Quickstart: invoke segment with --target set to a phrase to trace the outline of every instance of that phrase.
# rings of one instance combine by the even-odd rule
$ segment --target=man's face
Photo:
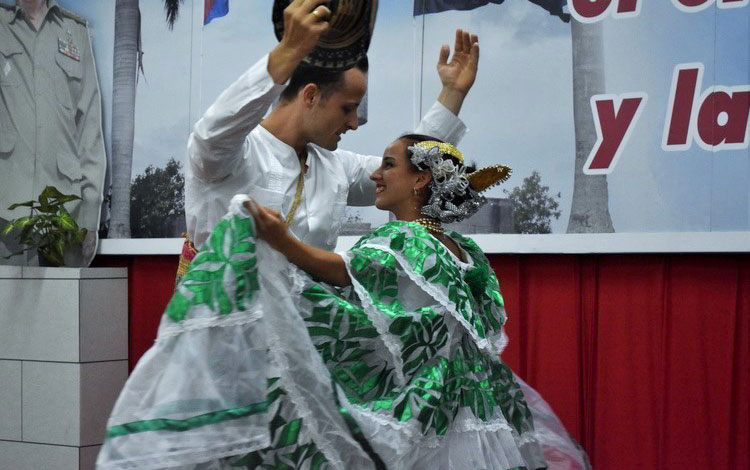
[[[309,115],[307,132],[309,141],[329,150],[336,149],[343,133],[351,129],[357,129],[358,125],[357,109],[366,91],[367,85],[367,75],[359,69],[353,68],[344,73],[339,87],[326,97],[322,97],[312,108]]]

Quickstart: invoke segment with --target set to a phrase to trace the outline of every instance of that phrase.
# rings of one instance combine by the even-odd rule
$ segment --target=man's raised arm
[[[294,0],[284,11],[284,36],[278,45],[265,57],[256,63],[223,92],[195,125],[188,142],[188,161],[194,175],[203,181],[218,181],[229,175],[242,160],[246,150],[246,137],[261,121],[268,109],[283,90],[292,73],[299,64],[315,47],[320,37],[329,27],[329,23],[324,19],[330,17],[330,10],[325,6],[329,0]]]

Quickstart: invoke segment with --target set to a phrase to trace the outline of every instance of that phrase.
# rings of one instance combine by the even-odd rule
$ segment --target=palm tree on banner
[[[576,152],[574,172],[574,187],[567,233],[605,233],[614,232],[608,205],[608,186],[606,175],[587,175],[583,173],[583,167],[597,139],[590,103],[591,96],[604,93],[605,89],[605,80],[602,23],[585,24],[571,18],[569,14],[563,13],[562,8],[567,4],[567,0],[529,0],[571,24],[573,87],[574,109],[574,127],[576,146]]]
[[[185,0],[164,0],[164,4],[166,15],[166,20],[170,30],[173,29],[174,23],[176,21],[179,11],[179,5]]]
[[[574,121],[576,144],[576,153],[574,173],[574,189],[567,232],[574,233],[593,232],[597,233],[614,232],[608,206],[608,188],[606,175],[585,175],[582,170],[588,156],[596,141],[596,133],[590,106],[590,97],[604,92],[604,77],[603,40],[601,23],[585,24],[579,22],[563,11],[563,7],[567,4],[567,0],[528,0],[571,25],[574,109]],[[468,10],[491,3],[502,4],[505,0],[414,0],[414,16],[427,13],[434,13],[447,10]]]
[[[135,117],[135,99],[138,74],[142,69],[142,54],[140,30],[141,20],[138,0],[116,0],[115,13],[115,30],[113,76],[112,137],[112,188],[111,213],[109,238],[131,238],[130,222],[130,199]],[[181,0],[165,0],[164,4],[167,15],[167,22],[171,30],[177,17]]]
[[[116,0],[113,75],[112,133],[112,187],[111,214],[109,238],[130,238],[130,190],[133,149],[136,83],[141,56],[140,31],[140,13],[138,0]]]
[[[574,175],[574,187],[567,233],[610,233],[615,231],[612,222],[608,206],[608,186],[606,175],[587,175],[583,173],[583,167],[597,139],[590,102],[592,96],[604,93],[605,85],[602,26],[601,22],[590,24],[579,23],[574,18],[571,24],[574,108],[574,123],[576,143],[576,153]]]

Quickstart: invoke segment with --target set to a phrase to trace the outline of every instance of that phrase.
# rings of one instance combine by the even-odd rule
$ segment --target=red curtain
[[[705,468],[750,469],[750,255],[495,255],[490,257],[503,289],[509,319],[506,327],[511,341],[504,355],[505,361],[547,399],[569,430],[589,454],[595,469],[692,469]],[[153,341],[161,314],[171,294],[177,257],[100,258],[96,264],[128,266],[130,271],[130,354],[131,368]]]
[[[507,328],[511,341],[504,359],[544,396],[589,454],[595,469],[697,469],[701,468],[750,469],[750,325],[750,255],[595,255],[579,256],[551,255],[547,256],[493,256],[491,260],[503,289],[509,318]]]

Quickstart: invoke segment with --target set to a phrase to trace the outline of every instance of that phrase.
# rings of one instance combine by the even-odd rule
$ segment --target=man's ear
[[[314,105],[320,100],[321,94],[320,88],[316,84],[312,83],[309,83],[300,90],[299,94],[302,98],[303,102],[306,106],[310,107]]]
[[[432,174],[430,170],[423,170],[418,173],[417,178],[415,185],[415,189],[419,191],[423,190],[425,188],[429,185],[432,180]]]

